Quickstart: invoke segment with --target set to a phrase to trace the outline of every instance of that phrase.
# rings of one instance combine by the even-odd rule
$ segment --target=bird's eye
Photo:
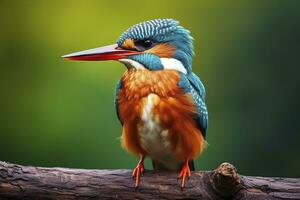
[[[153,42],[150,40],[139,40],[135,41],[135,44],[136,48],[140,51],[144,51],[152,47],[153,46]]]
[[[152,45],[152,41],[150,40],[146,40],[143,42],[143,46],[146,48],[150,48]]]

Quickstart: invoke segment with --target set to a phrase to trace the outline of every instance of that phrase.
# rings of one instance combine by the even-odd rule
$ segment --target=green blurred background
[[[114,43],[122,32],[135,23],[154,18],[174,18],[180,21],[183,26],[190,29],[195,40],[196,55],[193,66],[194,70],[201,78],[206,86],[210,121],[207,138],[209,145],[205,152],[196,162],[196,168],[206,170],[213,169],[223,161],[232,162],[241,174],[253,175],[300,177],[300,137],[299,130],[300,96],[299,60],[300,32],[300,1],[295,0],[209,1],[160,1],[90,1],[71,0],[67,1],[21,1],[0,0],[0,57],[1,61],[0,76],[0,121],[0,160],[29,165],[87,168],[132,168],[137,164],[137,159],[123,150],[120,145],[121,126],[116,117],[113,100],[115,84],[126,69],[118,62],[73,62],[61,60],[60,56],[67,53]],[[146,165],[150,167],[149,160]]]

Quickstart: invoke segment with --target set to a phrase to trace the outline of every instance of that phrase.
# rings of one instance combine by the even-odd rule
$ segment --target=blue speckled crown
[[[124,42],[124,40],[128,38],[137,39],[154,39],[158,42],[164,40],[167,33],[174,31],[179,28],[181,28],[178,21],[171,19],[153,19],[155,20],[146,21],[135,25],[131,27],[121,35],[117,42],[119,46],[120,45]]]

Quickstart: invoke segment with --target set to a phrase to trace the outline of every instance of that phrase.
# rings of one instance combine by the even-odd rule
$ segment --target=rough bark
[[[277,199],[300,199],[300,179],[292,178],[272,178],[243,176],[238,174],[234,166],[228,163],[223,163],[215,171],[199,172],[193,172],[185,190],[180,190],[180,183],[177,179],[177,173],[168,172],[146,171],[142,176],[140,188],[136,190],[134,188],[134,182],[131,177],[131,170],[93,170],[79,169],[57,168],[48,168],[16,165],[0,161],[0,199],[167,199],[200,199],[205,200],[234,199],[272,200]]]

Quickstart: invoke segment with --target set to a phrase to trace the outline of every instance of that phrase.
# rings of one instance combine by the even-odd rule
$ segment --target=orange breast
[[[197,156],[202,150],[204,146],[204,139],[196,124],[195,120],[196,109],[193,103],[192,98],[189,94],[184,94],[182,90],[178,87],[180,76],[177,71],[171,70],[150,71],[148,70],[136,70],[132,69],[127,71],[122,78],[122,87],[119,93],[118,103],[120,119],[123,121],[122,144],[127,150],[137,155],[141,154],[145,155],[149,155],[149,149],[145,149],[141,144],[139,129],[145,122],[142,118],[143,112],[147,103],[147,97],[151,94],[155,94],[152,102],[151,113],[158,122],[163,130],[167,130],[168,134],[167,137],[172,149],[178,160],[191,159]]]

